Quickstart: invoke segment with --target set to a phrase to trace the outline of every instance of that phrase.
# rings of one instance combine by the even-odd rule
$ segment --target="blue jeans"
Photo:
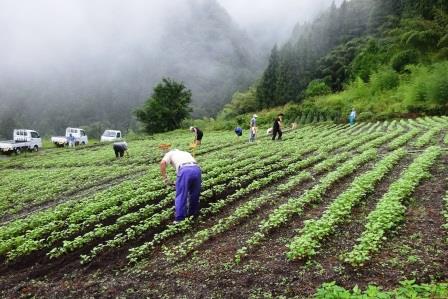
[[[201,169],[197,166],[188,166],[186,167],[182,167],[177,174],[176,185],[175,212],[175,220],[180,221],[184,220],[187,216],[197,215],[199,211],[199,199],[201,188]]]
[[[251,131],[253,130],[249,130],[249,142],[255,142],[256,136],[256,134]]]

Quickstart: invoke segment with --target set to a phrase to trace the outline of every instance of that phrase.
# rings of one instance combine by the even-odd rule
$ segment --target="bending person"
[[[190,153],[176,149],[170,150],[170,144],[163,144],[158,147],[165,153],[160,163],[160,169],[163,180],[166,185],[170,185],[167,175],[166,170],[168,164],[172,166],[175,170],[177,175],[175,185],[176,189],[175,208],[175,219],[174,223],[181,221],[190,216],[197,216],[200,208],[200,203],[199,199],[201,188],[201,170],[196,161]]]
[[[190,131],[194,133],[195,135],[195,137],[193,143],[196,145],[200,145],[203,137],[203,133],[199,128],[195,127],[190,127]]]
[[[129,157],[128,148],[128,146],[126,142],[122,141],[118,142],[113,143],[113,148],[116,158],[120,158],[124,156],[125,152],[128,157]]]

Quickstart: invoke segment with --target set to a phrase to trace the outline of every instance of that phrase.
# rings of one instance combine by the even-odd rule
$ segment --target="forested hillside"
[[[269,63],[262,76],[253,86],[246,91],[235,94],[230,104],[226,105],[221,115],[224,119],[250,111],[278,106],[288,103],[299,103],[286,108],[290,121],[305,122],[330,119],[343,121],[353,106],[361,113],[360,118],[365,120],[394,118],[411,114],[440,114],[447,111],[448,95],[448,80],[446,75],[448,70],[448,2],[443,0],[399,1],[372,0],[343,1],[340,6],[332,5],[326,12],[309,24],[298,24],[288,42],[281,47],[274,46],[269,59]]]

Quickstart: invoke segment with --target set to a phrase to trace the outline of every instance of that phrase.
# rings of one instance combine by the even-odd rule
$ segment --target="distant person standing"
[[[249,138],[249,142],[255,142],[256,138],[257,131],[257,127],[256,120],[258,116],[255,114],[254,114],[250,122]]]
[[[282,120],[283,114],[279,114],[275,120],[274,119],[273,127],[272,140],[276,140],[275,139],[278,134],[278,140],[281,140],[282,136]]]
[[[357,115],[356,114],[355,108],[352,108],[352,110],[349,116],[349,120],[350,126],[353,126],[355,124]]]
[[[68,137],[67,140],[68,138],[68,143],[69,147],[75,147],[75,137],[71,134],[70,133]]]
[[[121,142],[117,142],[113,143],[113,148],[115,155],[117,159],[123,157],[125,153],[129,158],[128,147],[128,146],[126,142],[122,141]]]
[[[171,145],[167,144],[162,144],[158,147],[163,151],[164,155],[160,163],[160,168],[162,177],[165,184],[170,185],[166,172],[167,164],[171,165],[175,170],[177,175],[175,185],[176,190],[175,207],[175,219],[174,223],[181,221],[190,216],[197,216],[199,212],[200,206],[199,198],[200,196],[202,177],[201,179],[201,170],[196,161],[190,153],[176,149],[170,150]]]
[[[190,131],[194,133],[195,138],[194,139],[193,144],[198,145],[200,145],[202,141],[203,135],[203,133],[199,128],[195,127],[190,127]]]

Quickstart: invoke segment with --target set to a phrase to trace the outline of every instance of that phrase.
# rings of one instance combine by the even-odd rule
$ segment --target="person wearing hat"
[[[203,134],[203,133],[199,128],[195,127],[190,127],[190,131],[194,133],[195,134],[195,138],[193,142],[196,145],[200,145],[202,140]]]
[[[283,115],[281,112],[274,121],[273,125],[272,140],[276,140],[275,139],[278,134],[278,140],[281,140],[282,136],[282,129],[281,131],[282,123],[281,125]]]
[[[249,138],[249,142],[255,142],[257,130],[256,122],[256,118],[259,117],[255,114],[254,114],[250,122]]]
[[[160,169],[163,180],[166,185],[170,185],[167,175],[166,170],[168,164],[172,166],[175,170],[177,175],[175,185],[176,189],[175,206],[175,219],[174,223],[181,221],[190,216],[197,216],[199,212],[200,206],[199,200],[202,180],[201,176],[202,176],[201,170],[196,161],[190,153],[176,149],[170,150],[171,145],[167,144],[163,144],[158,147],[163,151],[164,155],[160,163]]]
[[[118,142],[113,143],[113,149],[115,153],[115,155],[117,159],[123,157],[125,152],[128,157],[129,157],[128,148],[128,146],[126,142],[122,141]]]

